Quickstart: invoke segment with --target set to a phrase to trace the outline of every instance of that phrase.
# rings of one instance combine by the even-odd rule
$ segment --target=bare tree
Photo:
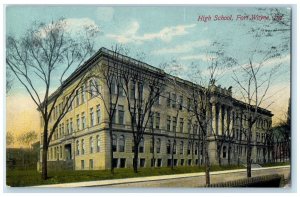
[[[267,95],[269,89],[271,84],[272,77],[276,72],[279,66],[276,66],[269,70],[264,69],[264,65],[272,58],[276,57],[276,49],[275,52],[273,47],[257,64],[253,63],[253,56],[249,58],[249,63],[245,65],[241,66],[242,74],[238,74],[236,70],[233,71],[234,76],[233,77],[234,81],[237,83],[242,99],[245,103],[245,107],[242,118],[244,119],[246,129],[243,130],[246,137],[247,156],[247,177],[251,177],[251,161],[252,141],[253,127],[257,120],[260,116],[259,110],[262,105],[266,104],[266,99],[270,99]],[[265,108],[268,108],[272,103],[271,101]]]
[[[60,19],[49,24],[41,23],[35,23],[28,29],[23,37],[17,38],[11,35],[7,37],[6,63],[14,74],[17,80],[21,83],[36,105],[41,115],[43,123],[42,142],[42,179],[47,179],[47,152],[52,137],[59,123],[71,108],[75,95],[76,89],[83,83],[85,74],[80,72],[79,66],[89,55],[93,53],[94,43],[93,39],[98,31],[98,27],[92,26],[84,26],[81,31],[75,35],[67,29],[67,21],[64,19]],[[73,89],[65,92],[66,83],[65,79],[70,70],[78,68],[75,72],[80,79],[74,83]],[[59,82],[60,87],[51,95],[50,89]],[[63,94],[69,94],[63,98],[58,111],[57,105],[60,99]],[[51,127],[50,123],[50,119],[54,119]]]
[[[163,90],[164,86],[164,72],[161,70],[150,66],[140,61],[134,61],[131,63],[124,64],[121,71],[122,75],[122,85],[125,95],[127,102],[128,110],[130,115],[131,125],[131,130],[133,135],[134,151],[134,155],[133,164],[134,172],[137,173],[138,166],[138,162],[139,146],[144,134],[147,127],[149,128],[148,122],[150,123],[152,112],[152,108],[157,99]]]
[[[7,132],[6,133],[6,146],[10,146],[10,145],[14,144],[15,140],[15,136],[14,136],[13,132],[9,131]]]
[[[120,45],[116,45],[110,50],[105,50],[106,54],[105,63],[97,65],[95,70],[95,74],[92,76],[94,79],[98,79],[103,82],[103,83],[107,89],[107,91],[103,91],[106,89],[99,88],[97,83],[93,83],[94,88],[89,90],[91,94],[94,94],[103,101],[104,108],[108,116],[108,127],[110,139],[110,152],[111,164],[110,168],[112,173],[114,173],[113,140],[113,129],[114,119],[116,112],[117,106],[123,89],[122,84],[121,72],[124,61],[123,55],[125,55],[128,53],[128,49]]]
[[[23,133],[19,136],[18,137],[18,142],[21,144],[23,144],[28,147],[31,148],[31,144],[37,140],[38,136],[36,132],[34,131],[30,131]]]

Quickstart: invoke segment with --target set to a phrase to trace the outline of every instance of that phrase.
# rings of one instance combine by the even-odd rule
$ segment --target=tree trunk
[[[111,120],[109,122],[109,126],[110,142],[110,153],[111,163],[110,170],[111,168],[111,173],[114,174],[114,165],[113,161],[114,163],[113,152],[113,137],[112,130],[113,132],[112,125],[112,117]]]
[[[205,150],[205,170],[206,184],[207,186],[210,185],[210,164],[208,152],[208,148],[207,137],[205,137],[205,142],[204,140],[205,144],[204,146]]]
[[[134,149],[134,154],[133,165],[134,173],[137,173],[138,171],[138,145],[135,144]]]
[[[247,136],[247,161],[246,159],[247,163],[247,177],[250,178],[251,176],[251,162],[252,164],[251,157],[251,151],[252,153],[251,146],[251,141],[252,129],[252,125],[249,121],[248,123],[249,125],[249,129],[248,133],[249,132]]]
[[[47,157],[48,145],[47,141],[48,137],[47,128],[49,126],[45,125],[44,124],[43,140],[42,157],[42,174],[41,176],[42,180],[46,180],[48,178],[47,163]]]
[[[155,157],[155,143],[154,139],[155,141],[154,134],[154,130],[152,126],[152,149],[153,147],[152,154],[152,158],[153,166],[152,166],[154,169],[155,165],[155,159],[154,161]]]

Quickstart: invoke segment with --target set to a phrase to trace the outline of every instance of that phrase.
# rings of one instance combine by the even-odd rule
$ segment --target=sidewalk
[[[66,188],[85,187],[89,187],[110,186],[122,184],[138,183],[156,181],[171,180],[183,178],[196,177],[201,176],[205,176],[205,172],[201,172],[199,173],[195,173],[177,174],[173,175],[153,176],[147,177],[129,178],[121,179],[103,180],[95,181],[81,182],[71,183],[57,184],[45,185],[35,186],[33,187],[44,188]],[[211,172],[210,175],[218,175],[231,173],[246,172],[246,169],[238,169],[236,170],[219,171]],[[275,169],[284,168],[290,168],[289,164],[286,166],[280,166],[268,167],[258,168],[252,169],[252,172],[263,170]]]

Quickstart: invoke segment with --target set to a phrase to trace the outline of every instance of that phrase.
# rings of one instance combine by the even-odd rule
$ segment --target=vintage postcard
[[[52,188],[98,187],[113,188],[193,188],[209,190],[213,187],[252,188],[291,188],[291,65],[292,6],[210,6],[206,5],[148,6],[130,5],[126,6],[76,5],[5,5],[6,107],[6,187],[11,192],[16,187],[31,187],[31,191]]]

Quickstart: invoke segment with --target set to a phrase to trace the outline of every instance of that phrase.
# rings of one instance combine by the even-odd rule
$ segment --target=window
[[[64,135],[64,123],[62,123],[62,128],[61,126],[62,131],[62,135]]]
[[[152,158],[151,161],[151,167],[154,167],[155,165],[155,161],[157,160]]]
[[[101,120],[101,116],[100,105],[97,105],[97,124],[100,124]]]
[[[74,132],[73,131],[73,120],[74,119],[70,118],[70,123],[69,121],[70,127],[70,133]]]
[[[124,123],[124,106],[122,105],[118,105],[118,119],[119,117],[118,123],[123,125]]]
[[[184,159],[181,159],[181,166],[185,165],[184,164]]]
[[[121,135],[119,138],[119,152],[124,152],[125,150],[125,139],[124,135]]]
[[[189,140],[188,145],[187,154],[190,155],[191,151],[191,142]]]
[[[176,166],[178,165],[178,160],[176,159],[173,160],[173,165]]]
[[[69,120],[65,121],[68,122],[66,124],[67,128],[66,130],[68,135],[70,133],[69,124]]]
[[[153,139],[151,139],[150,142],[150,153],[153,153],[154,152]]]
[[[100,139],[99,135],[96,136],[97,146],[97,152],[100,152]]]
[[[199,125],[195,124],[193,126],[193,134],[198,134],[198,126]]]
[[[173,145],[173,154],[176,154],[177,150],[177,147],[176,140],[174,140]]]
[[[139,152],[142,153],[144,152],[144,138],[141,138],[139,145]]]
[[[84,170],[85,166],[84,164],[84,160],[81,160],[81,170]]]
[[[82,129],[85,129],[85,120],[86,122],[85,116],[85,112],[82,112],[81,116],[82,122],[81,120],[82,124]]]
[[[176,132],[177,121],[177,117],[173,117],[173,132]]]
[[[158,129],[160,128],[160,113],[156,113],[156,119],[155,123],[156,127],[155,125],[156,129]]]
[[[184,142],[182,140],[180,143],[180,154],[183,154],[184,150]]]
[[[111,84],[111,92],[112,94],[116,94],[116,84],[115,79],[112,79]]]
[[[172,93],[172,108],[176,108],[176,98],[177,100],[176,95],[175,93]]]
[[[91,79],[89,82],[90,96],[90,98],[92,98],[96,96],[97,94],[98,85],[95,79]]]
[[[180,133],[183,133],[183,127],[184,123],[183,118],[180,118]]]
[[[85,90],[85,85],[84,83],[81,87],[81,99],[82,103],[85,103],[86,99]]]
[[[192,159],[188,159],[188,164],[190,167],[192,163]]]
[[[93,127],[94,125],[94,113],[93,108],[90,108],[90,126]]]
[[[93,153],[94,148],[94,144],[93,137],[90,137],[90,153]]]
[[[171,143],[169,139],[167,142],[167,146],[166,144],[167,148],[167,154],[170,154],[171,152]]]
[[[79,155],[80,154],[79,145],[79,141],[77,139],[76,144],[76,155]]]
[[[181,94],[179,97],[179,109],[182,110],[183,108],[183,96]]]
[[[156,141],[156,153],[160,153],[161,143],[161,142],[160,138],[157,138]]]
[[[113,140],[113,148],[112,146],[113,152],[115,152],[117,151],[117,140],[116,135],[114,135],[112,136]]]
[[[160,96],[158,95],[153,99],[155,99],[154,104],[155,105],[159,105],[160,103]]]
[[[223,158],[226,158],[226,154],[227,150],[226,146],[223,146]]]
[[[79,132],[80,128],[80,118],[78,113],[76,117],[76,123],[77,129]]]
[[[84,155],[85,153],[85,146],[84,139],[82,139],[81,142],[81,154]]]
[[[76,106],[79,106],[80,104],[79,91],[77,88],[76,93]]]
[[[171,116],[167,116],[167,131],[170,131],[171,129]]]
[[[92,170],[94,165],[93,159],[90,159],[89,162],[89,169]]]
[[[125,168],[126,164],[126,158],[121,158],[120,161],[120,168]]]
[[[145,167],[145,160],[146,159],[142,158],[140,160],[140,167]]]
[[[195,146],[195,152],[194,150],[195,155],[198,155],[198,147],[199,149],[198,144],[196,141]]]
[[[113,160],[113,167],[116,168],[118,167],[118,160],[119,159],[115,158]]]
[[[111,109],[113,114],[112,121],[112,123],[116,123],[116,105],[114,104],[112,104],[112,109]]]
[[[168,159],[167,162],[167,166],[170,167],[171,165],[172,160],[170,159]]]
[[[191,109],[191,98],[188,98],[187,101],[187,110],[190,111]]]
[[[60,156],[58,157],[62,158],[62,146],[60,146],[59,149],[59,154]]]
[[[132,80],[130,86],[130,98],[133,98],[131,99],[135,98],[135,81]]]
[[[161,167],[162,165],[162,159],[157,159],[157,167]]]
[[[190,120],[188,120],[188,133],[190,134],[191,133],[191,129],[192,121]]]
[[[143,100],[143,92],[144,86],[143,88],[143,83],[139,82],[138,85],[138,98],[142,100]]]

